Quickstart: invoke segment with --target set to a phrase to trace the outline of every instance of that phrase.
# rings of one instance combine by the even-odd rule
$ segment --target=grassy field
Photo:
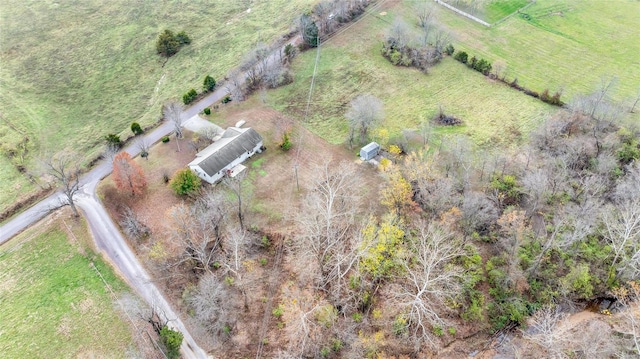
[[[26,136],[30,141],[30,155],[27,162],[31,170],[38,155],[68,149],[82,153],[87,159],[96,156],[101,149],[104,136],[108,133],[129,134],[129,124],[135,120],[145,127],[158,119],[162,102],[169,98],[179,97],[191,88],[201,89],[204,76],[208,73],[220,81],[231,67],[237,66],[244,54],[259,41],[270,42],[288,31],[296,15],[311,7],[315,0],[199,1],[136,2],[118,1],[65,1],[61,2],[6,0],[0,4],[0,119],[0,142],[4,148],[11,148]],[[158,34],[166,28],[187,31],[193,42],[166,62],[155,53],[155,44]],[[10,187],[21,186],[28,190],[25,179],[18,173],[10,173],[9,164],[5,157],[0,163],[2,182]],[[0,196],[0,209],[16,200],[16,195],[3,190]]]
[[[452,0],[445,0],[443,1],[454,6],[480,19],[492,24],[506,17],[527,5],[532,1],[529,0],[491,0],[477,1],[473,3],[473,6],[468,6],[468,2]],[[411,2],[415,3],[415,0]]]
[[[447,114],[462,118],[464,126],[453,128],[439,128],[440,133],[466,133],[478,144],[510,143],[519,137],[518,133],[525,134],[555,109],[535,99],[515,91],[504,85],[490,80],[449,58],[431,69],[427,75],[413,69],[394,66],[381,56],[381,40],[386,29],[393,20],[395,14],[388,9],[384,15],[377,14],[370,16],[322,46],[314,91],[306,126],[313,132],[333,143],[344,143],[347,135],[347,125],[344,116],[350,101],[360,93],[372,93],[384,102],[385,119],[382,126],[388,129],[392,135],[399,135],[403,129],[416,129],[423,120],[433,117],[441,106]],[[307,51],[295,60],[293,68],[295,79],[294,83],[269,93],[268,101],[277,109],[298,118],[303,118],[314,65],[315,51]]]
[[[42,225],[21,235],[0,248],[0,324],[0,350],[2,358],[126,358],[133,345],[129,325],[118,315],[112,296],[92,265],[94,265],[117,294],[128,289],[101,259],[93,254],[86,244],[86,226],[66,220],[76,237],[71,236],[60,220],[53,225]]]
[[[640,41],[638,26],[640,22],[640,1],[605,1],[539,0],[524,11],[530,19],[517,15],[494,27],[488,28],[457,15],[445,9],[439,9],[439,20],[455,34],[454,44],[457,48],[487,59],[506,68],[505,73],[508,79],[518,78],[520,84],[538,92],[548,88],[552,91],[562,90],[567,101],[577,94],[587,93],[595,90],[603,77],[617,76],[618,83],[611,93],[616,100],[628,102],[640,92]],[[408,14],[413,5],[412,1],[406,1],[398,5],[398,9]]]

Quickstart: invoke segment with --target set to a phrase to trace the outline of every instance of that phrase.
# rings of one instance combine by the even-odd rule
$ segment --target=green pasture
[[[531,2],[531,0],[451,0],[443,0],[447,3],[480,19],[492,24],[512,14],[525,6]],[[420,2],[418,0],[413,0],[412,3]]]
[[[201,91],[203,78],[208,74],[220,81],[230,69],[238,65],[243,55],[260,41],[268,43],[290,30],[296,16],[311,7],[315,0],[227,1],[99,1],[95,0],[71,1],[33,1],[7,0],[0,3],[0,141],[4,149],[12,148],[25,137],[29,138],[28,168],[33,168],[37,156],[67,149],[79,152],[87,159],[95,157],[102,148],[104,136],[108,133],[130,134],[129,125],[135,120],[144,127],[158,120],[163,102],[170,98],[179,98],[192,87]],[[156,54],[155,45],[158,34],[167,28],[177,31],[185,30],[193,42],[167,61]],[[3,184],[5,188],[27,183],[25,177],[12,175]],[[0,196],[0,209],[8,206],[16,197],[3,190]],[[7,161],[1,160],[0,174],[9,171]]]
[[[37,234],[34,229],[26,232],[0,248],[0,324],[0,350],[3,358],[78,358],[82,357],[125,358],[133,346],[130,328],[117,312],[113,298],[94,268],[92,262],[116,293],[128,290],[101,259],[66,233],[54,227],[49,227]]]
[[[640,22],[640,1],[606,1],[538,0],[522,12],[491,28],[485,27],[443,8],[439,8],[438,15],[441,22],[455,34],[454,45],[476,56],[486,58],[504,69],[502,72],[510,81],[517,77],[519,84],[538,92],[548,88],[551,92],[562,91],[564,100],[568,101],[576,95],[595,91],[603,78],[617,77],[618,81],[611,94],[615,100],[630,104],[640,91],[640,33],[638,29]],[[410,19],[414,2],[406,1],[396,7]]]
[[[373,14],[340,35],[321,45],[320,56],[315,85],[305,125],[313,132],[332,143],[342,143],[346,140],[348,129],[344,115],[351,100],[362,93],[370,93],[382,100],[384,104],[385,119],[382,125],[394,136],[400,135],[403,129],[417,129],[422,122],[433,117],[441,106],[447,114],[463,119],[464,126],[436,129],[441,133],[461,133],[469,135],[477,144],[511,144],[518,141],[547,116],[557,110],[540,101],[513,90],[506,85],[493,81],[448,57],[424,74],[414,69],[394,66],[381,56],[383,33],[393,20],[394,14],[389,12],[384,15]],[[304,53],[294,60],[293,71],[296,77],[292,84],[270,92],[268,100],[272,106],[299,119],[303,119],[316,56],[315,49]]]

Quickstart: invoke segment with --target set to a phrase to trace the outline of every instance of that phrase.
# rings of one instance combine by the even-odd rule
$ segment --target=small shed
[[[380,145],[375,142],[372,142],[361,148],[360,152],[360,156],[362,160],[367,161],[373,159],[378,153],[380,149]]]

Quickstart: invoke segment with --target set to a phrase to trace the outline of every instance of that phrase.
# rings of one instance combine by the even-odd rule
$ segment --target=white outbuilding
[[[367,161],[371,160],[377,156],[380,149],[380,145],[375,142],[372,142],[361,148],[360,152],[360,156],[362,160]]]

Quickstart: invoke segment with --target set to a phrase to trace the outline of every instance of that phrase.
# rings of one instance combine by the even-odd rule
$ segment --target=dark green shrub
[[[502,195],[504,196],[504,201],[505,205],[509,205],[516,204],[520,199],[522,195],[522,191],[518,184],[515,176],[509,175],[504,175],[502,176],[495,176],[491,182],[490,187],[498,191]]]
[[[446,48],[445,49],[445,53],[449,56],[453,55],[455,50],[454,46],[452,44],[448,44]]]
[[[288,151],[291,147],[292,145],[289,134],[286,131],[283,135],[282,143],[280,146],[284,151]]]
[[[131,130],[134,134],[135,135],[139,135],[143,133],[143,131],[139,123],[135,122],[134,121],[131,125]]]
[[[640,151],[639,142],[634,136],[633,132],[626,128],[622,128],[617,132],[622,142],[622,146],[618,149],[617,154],[618,159],[621,163],[625,165],[630,163],[634,160],[640,160]]]
[[[468,55],[466,52],[462,51],[459,52],[454,55],[454,59],[464,64],[466,64],[468,60]]]
[[[211,113],[211,109],[208,107],[203,110],[203,111],[205,115],[210,115]]]
[[[197,98],[198,94],[196,90],[192,88],[190,91],[183,95],[183,103],[186,105],[191,103]]]
[[[232,101],[231,97],[229,95],[225,96],[221,101],[224,105],[225,104]]]
[[[191,43],[191,39],[188,36],[185,31],[180,31],[182,32],[177,33],[175,37],[179,44],[182,45],[187,45]]]
[[[205,91],[212,91],[215,89],[216,83],[215,79],[212,77],[208,75],[207,75],[204,80],[203,83],[203,87]]]
[[[107,145],[108,146],[113,149],[120,149],[122,145],[122,142],[119,136],[120,135],[112,134],[108,134],[105,138]]]
[[[473,68],[477,71],[483,73],[485,76],[489,74],[492,68],[492,66],[488,61],[484,59],[481,59],[474,62]],[[471,59],[475,59],[475,57]]]
[[[169,328],[165,325],[161,330],[159,334],[162,341],[167,351],[166,354],[168,359],[175,359],[180,357],[180,347],[182,343],[183,339],[183,334],[178,331],[173,330]]]
[[[296,56],[297,52],[297,49],[291,44],[287,44],[284,49],[284,53],[287,59],[291,60],[292,59]]]
[[[201,181],[199,177],[189,168],[185,168],[177,171],[174,175],[169,184],[172,189],[179,195],[188,195],[192,194],[198,190],[201,185]]]
[[[170,140],[169,136],[164,136],[161,138],[161,142],[166,143],[170,141]]]
[[[165,29],[164,32],[159,35],[156,45],[156,49],[158,53],[165,57],[169,57],[177,53],[181,46],[190,44],[191,40],[184,31],[179,32],[178,34],[174,34],[171,30]]]
[[[159,35],[156,45],[157,52],[165,57],[169,57],[173,55],[179,51],[180,44],[176,37],[171,30],[166,29],[164,32]]]
[[[300,25],[304,42],[307,46],[314,47],[318,46],[318,39],[319,33],[318,28],[312,18],[310,14],[303,14],[300,18]]]

